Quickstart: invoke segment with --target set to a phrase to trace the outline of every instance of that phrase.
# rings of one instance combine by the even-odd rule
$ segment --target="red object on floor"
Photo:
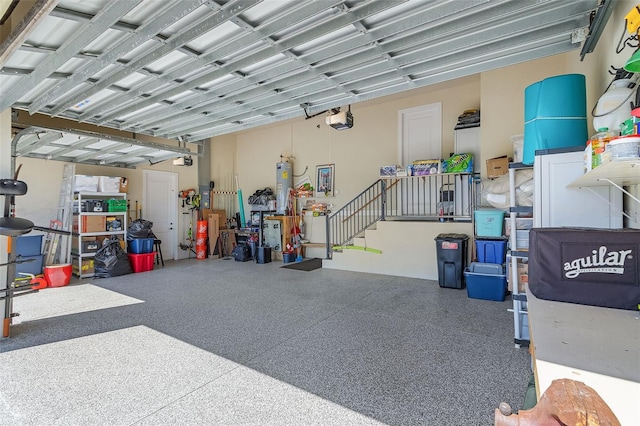
[[[133,270],[136,273],[149,271],[153,269],[154,259],[156,252],[152,252],[150,253],[140,254],[136,254],[128,253],[129,260]]]
[[[59,287],[68,285],[70,281],[72,274],[72,264],[60,264],[58,265],[50,265],[44,267],[44,276],[46,279],[49,287]]]
[[[45,289],[48,285],[47,279],[43,276],[41,275],[37,275],[39,276],[36,276],[30,281],[31,289],[36,290]]]

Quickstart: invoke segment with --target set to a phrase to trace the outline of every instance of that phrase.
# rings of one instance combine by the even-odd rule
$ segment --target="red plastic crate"
[[[150,252],[152,253],[136,254],[128,253],[129,260],[133,270],[136,273],[149,271],[153,269],[154,259],[156,252]]]

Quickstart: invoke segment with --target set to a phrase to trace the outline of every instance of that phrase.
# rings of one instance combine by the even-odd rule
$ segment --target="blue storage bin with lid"
[[[41,253],[43,235],[24,235],[17,237],[15,251],[17,256],[33,256],[40,255]]]
[[[503,264],[505,261],[507,244],[506,240],[478,240],[475,241],[476,247],[476,251],[478,262],[485,263]]]
[[[505,213],[505,211],[497,209],[480,209],[474,211],[474,215],[476,236],[481,237],[501,237],[503,233],[503,224]]]
[[[506,296],[507,288],[507,283],[506,274],[503,266],[498,264],[476,262],[472,262],[469,267],[465,269],[464,273],[468,297],[471,298],[496,301],[504,301]]]
[[[38,275],[43,273],[43,269],[44,255],[37,254],[39,255],[21,256],[17,259],[23,262],[21,262],[16,264],[15,273],[15,278],[23,277],[22,273]]]
[[[137,254],[147,254],[153,252],[154,238],[140,238],[138,239],[133,239],[128,241],[128,253]]]

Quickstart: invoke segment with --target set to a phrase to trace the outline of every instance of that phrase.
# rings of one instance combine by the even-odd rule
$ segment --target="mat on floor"
[[[322,267],[322,259],[318,258],[311,258],[313,259],[302,260],[304,261],[289,263],[281,267],[283,268],[307,271],[311,271]]]

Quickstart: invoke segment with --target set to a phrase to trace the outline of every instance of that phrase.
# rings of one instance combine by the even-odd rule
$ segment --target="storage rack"
[[[532,165],[526,165],[522,163],[510,163],[508,171],[509,175],[510,203],[509,215],[510,227],[509,244],[510,248],[509,253],[510,258],[511,274],[509,278],[512,284],[512,292],[514,323],[514,339],[515,347],[528,346],[530,342],[528,323],[528,314],[526,292],[520,292],[518,288],[518,262],[528,259],[528,250],[520,250],[526,245],[521,243],[518,237],[517,226],[518,219],[525,220],[531,220],[533,226],[533,206],[518,206],[516,200],[516,174],[518,170],[534,168]],[[526,214],[526,218],[522,216]],[[528,248],[528,242],[526,246]]]
[[[117,212],[111,211],[106,211],[108,208],[103,208],[104,211],[83,212],[81,207],[83,201],[92,200],[98,200],[102,201],[111,199],[126,200],[126,193],[88,192],[74,192],[74,198],[73,215],[78,219],[78,231],[72,233],[72,238],[76,240],[78,246],[73,248],[71,253],[74,275],[80,278],[93,277],[94,272],[83,273],[82,269],[84,260],[91,259],[96,255],[95,251],[90,252],[83,250],[83,237],[89,237],[110,236],[115,235],[119,237],[122,236],[122,240],[126,242],[127,216],[126,210]],[[121,225],[120,230],[114,231],[109,231],[105,228],[103,231],[89,232],[82,232],[82,225],[83,217],[109,217],[112,216],[119,218]]]

